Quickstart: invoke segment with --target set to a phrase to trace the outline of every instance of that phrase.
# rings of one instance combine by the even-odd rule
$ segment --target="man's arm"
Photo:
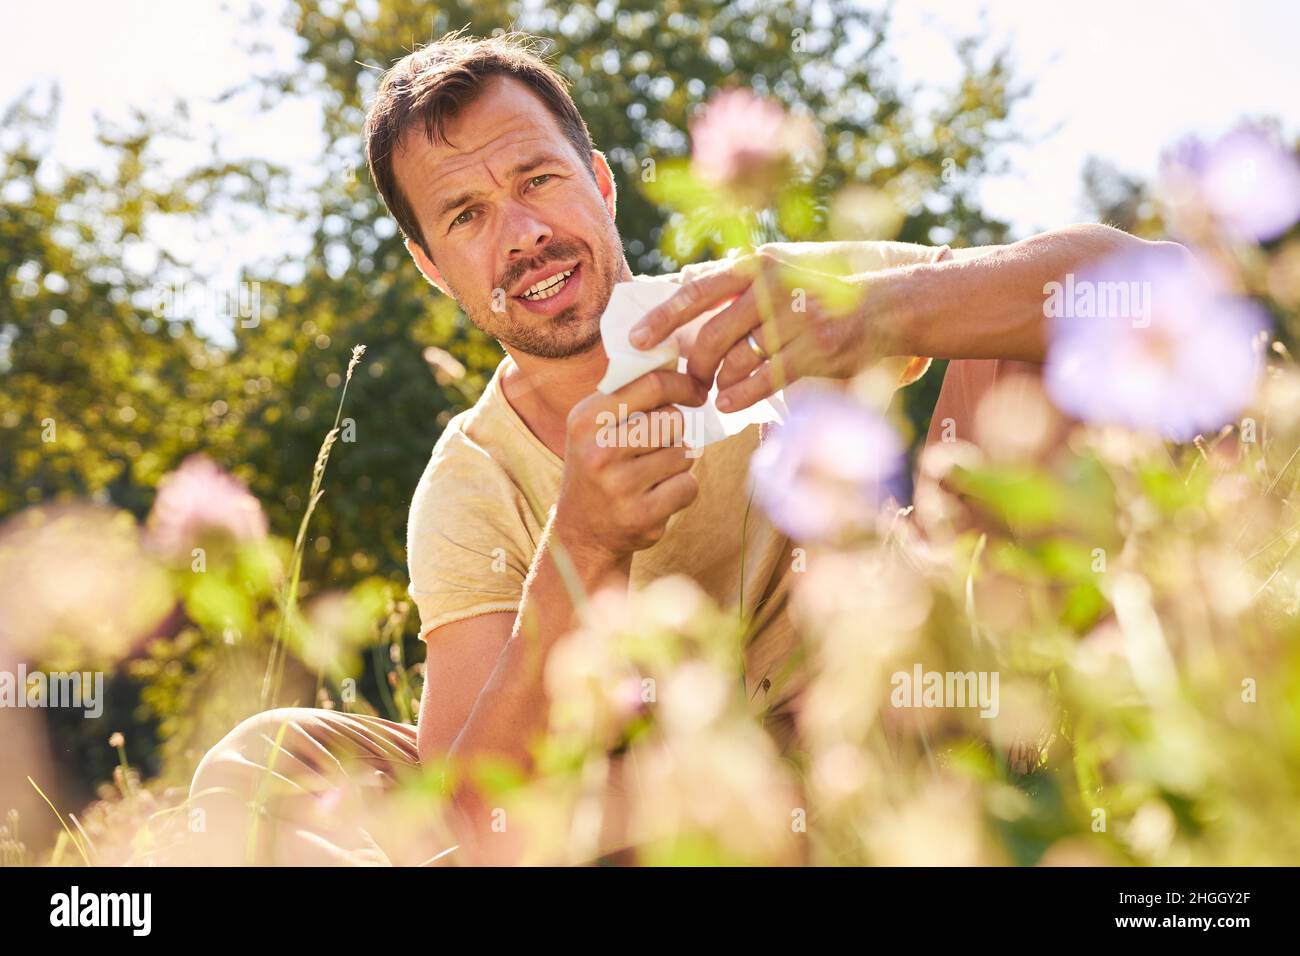
[[[552,646],[578,623],[578,595],[592,593],[603,585],[626,586],[629,559],[623,561],[592,548],[564,547],[552,516],[526,578],[519,613],[500,612],[481,615],[435,628],[427,637],[429,648],[417,741],[422,766],[433,766],[443,758],[451,770],[452,825],[464,861],[475,863],[516,863],[520,836],[489,833],[490,808],[473,780],[477,761],[486,756],[526,769],[531,761],[531,745],[547,724],[548,703],[544,689],[544,666]],[[568,580],[556,562],[567,560]]]
[[[474,757],[486,754],[528,767],[532,740],[545,729],[547,705],[543,688],[544,664],[553,644],[577,625],[577,602],[606,585],[625,586],[631,556],[622,557],[574,542],[567,546],[553,516],[545,531],[524,586],[519,613],[492,613],[441,627],[429,634],[430,657],[426,662],[426,694],[422,701],[419,746],[422,761],[444,754],[461,767],[471,766]],[[557,551],[572,569],[573,578],[567,582],[557,563]]]
[[[874,259],[873,242],[781,243],[763,247],[787,263],[844,277],[854,274],[866,287],[864,324],[883,332],[878,346],[882,355],[916,355],[937,358],[983,359],[994,358],[1040,363],[1044,360],[1046,336],[1043,308],[1046,297],[1044,286],[1123,249],[1152,245],[1182,250],[1176,243],[1151,243],[1103,224],[1083,223],[1055,229],[1010,244],[951,249],[939,260],[884,269],[865,265]]]
[[[1188,254],[1175,243],[1149,243],[1107,226],[1081,223],[1004,246],[957,251],[947,260],[845,275],[845,270],[869,254],[872,244],[835,243],[825,250],[814,244],[783,244],[761,247],[755,254],[713,266],[687,281],[675,296],[646,315],[632,331],[631,340],[640,348],[650,348],[676,329],[723,303],[727,306],[701,326],[689,354],[688,371],[702,381],[718,380],[718,407],[729,412],[744,408],[804,376],[848,378],[886,356],[982,359],[989,358],[1042,362],[1048,333],[1044,313],[1045,285],[1123,249],[1159,245],[1176,255]]]
[[[887,328],[888,353],[964,359],[1003,359],[1041,363],[1045,356],[1048,329],[1044,313],[1045,285],[1124,249],[1154,245],[1168,248],[1172,254],[1186,254],[1176,243],[1151,243],[1101,224],[1081,224],[1047,232],[1008,245],[955,249],[946,261],[905,267],[864,278],[880,294],[866,297],[866,323]]]
[[[417,728],[417,741],[421,762],[427,764],[448,754],[465,724],[474,706],[514,628],[516,613],[494,611],[434,628],[425,637],[427,652],[424,668],[424,685]]]

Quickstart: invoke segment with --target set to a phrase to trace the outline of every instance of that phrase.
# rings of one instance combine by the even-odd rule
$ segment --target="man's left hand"
[[[687,352],[689,374],[708,386],[717,377],[719,410],[734,411],[747,407],[805,376],[847,379],[878,358],[891,354],[891,344],[880,328],[871,328],[866,318],[867,275],[841,276],[806,267],[778,244],[760,247],[755,253],[736,259],[713,263],[687,273],[692,276],[672,298],[650,312],[633,329],[631,342],[639,348],[649,348],[702,314],[727,305],[702,325]]]

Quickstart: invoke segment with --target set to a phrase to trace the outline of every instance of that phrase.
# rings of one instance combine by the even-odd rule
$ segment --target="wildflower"
[[[1188,256],[1155,248],[1107,258],[1071,283],[1094,300],[1087,309],[1076,308],[1087,299],[1080,293],[1053,316],[1045,373],[1048,392],[1060,409],[1086,421],[1156,432],[1181,442],[1230,422],[1252,397],[1261,369],[1258,353],[1259,335],[1268,327],[1263,311],[1252,302],[1233,296]]]
[[[797,540],[812,541],[829,539],[870,524],[880,506],[890,498],[901,499],[904,495],[903,447],[895,431],[875,414],[847,396],[829,393],[810,393],[790,403],[790,416],[755,453],[750,466],[755,501],[781,530]]]
[[[1186,224],[1208,215],[1228,236],[1255,241],[1268,241],[1284,234],[1300,216],[1300,160],[1267,130],[1256,127],[1242,127],[1208,145],[1196,139],[1185,140],[1166,156],[1162,165],[1162,192],[1174,222]]]
[[[66,506],[39,506],[12,515],[0,528],[0,647],[16,647],[23,653],[41,657],[50,669],[84,669],[88,661],[112,662],[134,651],[159,627],[175,604],[166,575],[141,547],[139,529],[130,513],[79,504]]]
[[[267,520],[260,504],[244,484],[202,455],[191,455],[179,468],[162,479],[148,521],[149,535],[155,547],[166,555],[188,557],[191,549],[202,539],[213,536],[224,536],[236,541],[259,540],[267,535]]]
[[[789,115],[779,103],[759,97],[744,88],[719,92],[690,124],[692,143],[692,169],[702,180],[730,187],[753,202],[761,202],[788,173],[792,163],[818,164],[820,157],[820,143],[810,121]]]
[[[108,741],[109,746],[116,749],[124,747],[124,737],[122,733],[118,732],[114,732],[110,737]]]

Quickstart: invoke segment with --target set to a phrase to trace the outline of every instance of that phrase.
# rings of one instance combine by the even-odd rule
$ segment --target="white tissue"
[[[629,337],[632,326],[651,310],[669,299],[680,288],[679,284],[667,279],[646,278],[615,284],[605,311],[600,319],[600,328],[604,347],[609,363],[605,374],[597,387],[600,392],[609,394],[648,372],[661,368],[677,369],[680,352],[676,339],[671,336],[651,349],[641,350],[630,344]]]
[[[638,277],[631,282],[616,283],[600,323],[603,344],[609,362],[607,370],[598,386],[600,392],[610,394],[642,375],[660,368],[668,368],[685,372],[685,360],[674,335],[647,351],[638,349],[629,342],[630,329],[650,310],[668,300],[681,286],[670,278]],[[716,408],[717,387],[715,382],[703,406],[677,406],[685,417],[685,437],[691,447],[700,448],[739,433],[752,424],[784,421],[788,413],[781,391],[738,412],[724,413]]]

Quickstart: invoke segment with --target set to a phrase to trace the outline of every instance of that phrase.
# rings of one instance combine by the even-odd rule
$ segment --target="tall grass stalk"
[[[333,426],[326,436],[320,448],[313,468],[312,479],[306,508],[295,539],[289,575],[281,602],[281,610],[262,686],[260,701],[262,710],[272,707],[280,691],[287,652],[286,635],[290,616],[296,612],[303,557],[308,526],[317,504],[324,493],[322,483],[331,450],[337,438],[347,390],[355,368],[364,354],[366,345],[356,345],[352,350]]]
[[[64,820],[62,816],[49,798],[29,774],[27,780],[50,808],[69,840],[77,850],[86,866],[90,867],[91,863],[86,849]]]

